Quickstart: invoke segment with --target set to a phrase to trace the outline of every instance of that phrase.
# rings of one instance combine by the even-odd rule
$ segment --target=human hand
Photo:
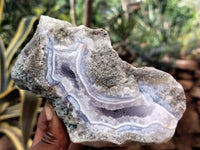
[[[107,148],[94,148],[77,144],[71,142],[67,133],[67,131],[62,121],[55,113],[52,105],[50,104],[52,103],[47,102],[44,107],[44,108],[41,113],[38,120],[37,127],[34,139],[30,150],[106,150]],[[127,148],[108,148],[110,150],[124,150]]]

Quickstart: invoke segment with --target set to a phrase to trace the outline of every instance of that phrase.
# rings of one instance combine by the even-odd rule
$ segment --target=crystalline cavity
[[[164,72],[150,67],[136,68],[121,60],[112,48],[108,34],[102,29],[90,29],[84,26],[74,27],[69,23],[51,18],[46,16],[41,16],[37,30],[33,38],[21,52],[15,65],[12,70],[12,77],[17,85],[22,88],[30,90],[38,94],[51,100],[58,116],[62,118],[68,130],[70,138],[73,142],[98,147],[120,145],[120,146],[141,143],[160,143],[169,140],[173,135],[178,121],[181,117],[186,107],[183,89],[180,84],[175,81],[172,76]]]

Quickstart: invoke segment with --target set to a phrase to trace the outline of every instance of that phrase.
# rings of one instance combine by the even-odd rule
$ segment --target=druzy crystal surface
[[[45,16],[41,16],[37,29],[32,39],[21,52],[15,65],[12,69],[12,77],[17,85],[23,89],[29,90],[40,96],[45,97],[51,101],[57,114],[64,122],[68,131],[70,138],[73,142],[98,147],[119,145],[120,146],[137,144],[156,143],[160,143],[168,141],[173,135],[178,121],[181,117],[186,107],[184,92],[182,86],[174,80],[170,74],[158,70],[151,67],[136,68],[121,60],[118,55],[113,49],[108,35],[106,31],[102,29],[91,29],[84,26],[73,27],[70,23]]]

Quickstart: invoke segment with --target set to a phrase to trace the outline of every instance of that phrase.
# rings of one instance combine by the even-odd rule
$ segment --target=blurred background
[[[200,0],[190,1],[192,0],[96,0],[0,0],[0,150],[27,150],[30,146],[34,135],[36,122],[38,115],[41,111],[44,104],[44,100],[40,99],[30,92],[19,89],[15,86],[13,81],[10,77],[10,70],[21,50],[31,38],[37,26],[40,15],[46,15],[70,22],[75,26],[83,25],[93,28],[102,28],[108,31],[114,48],[122,59],[133,65],[138,67],[145,66],[151,66],[168,72],[175,77],[184,88],[187,100],[187,109],[183,117],[179,123],[174,137],[167,143],[157,145],[135,146],[129,148],[129,150],[200,150],[200,54]]]

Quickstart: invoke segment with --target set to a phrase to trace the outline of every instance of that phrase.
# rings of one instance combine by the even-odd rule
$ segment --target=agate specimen
[[[17,85],[23,89],[29,90],[40,96],[45,97],[51,101],[57,114],[64,122],[68,131],[71,140],[74,142],[96,147],[111,146],[119,146],[152,143],[160,143],[168,141],[173,135],[178,122],[186,108],[184,92],[182,86],[169,74],[151,67],[137,68],[121,60],[118,55],[113,49],[108,35],[106,31],[102,29],[91,29],[84,26],[73,27],[70,23],[45,16],[41,16],[36,32],[31,40],[21,52],[15,65],[12,69],[12,77]]]

